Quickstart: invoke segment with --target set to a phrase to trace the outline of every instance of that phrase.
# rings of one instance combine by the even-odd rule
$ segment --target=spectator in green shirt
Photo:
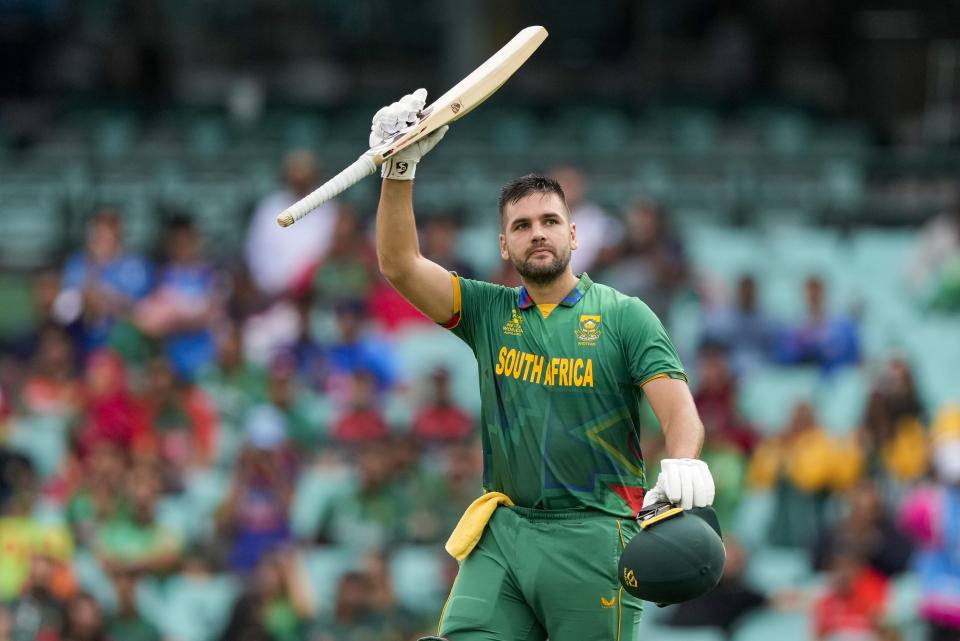
[[[136,585],[137,577],[136,573],[120,571],[113,575],[113,585],[117,600],[117,611],[108,619],[107,628],[109,636],[116,641],[161,641],[161,636],[156,627],[142,616],[137,603],[136,592]]]
[[[180,535],[157,522],[155,515],[155,508],[162,482],[156,467],[148,462],[140,462],[131,467],[126,476],[126,486],[129,510],[122,510],[99,530],[95,543],[95,552],[106,570],[110,572],[165,572],[173,569],[179,561],[183,543]]]

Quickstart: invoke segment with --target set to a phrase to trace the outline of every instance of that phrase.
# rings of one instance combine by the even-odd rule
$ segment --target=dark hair
[[[194,231],[196,228],[194,221],[190,216],[182,213],[174,213],[167,221],[167,229],[172,232],[177,231]]]
[[[502,189],[498,202],[498,207],[501,231],[504,227],[504,214],[506,206],[517,202],[524,197],[535,192],[543,194],[553,193],[559,196],[566,209],[566,203],[564,193],[559,183],[551,177],[535,174],[529,174],[509,181]]]

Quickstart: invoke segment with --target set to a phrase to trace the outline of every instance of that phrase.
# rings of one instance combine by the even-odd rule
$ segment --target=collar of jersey
[[[579,275],[579,283],[574,288],[559,304],[561,306],[572,307],[578,303],[592,284],[592,282],[585,272]],[[525,287],[521,285],[518,296],[518,309],[526,309],[532,307],[534,304]]]

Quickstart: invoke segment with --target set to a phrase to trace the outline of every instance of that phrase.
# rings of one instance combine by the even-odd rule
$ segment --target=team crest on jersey
[[[523,335],[522,321],[523,321],[522,317],[518,313],[517,309],[513,309],[511,318],[503,327],[504,334],[514,336],[519,336]]]
[[[601,315],[580,315],[579,327],[575,332],[580,345],[594,345],[601,335]]]

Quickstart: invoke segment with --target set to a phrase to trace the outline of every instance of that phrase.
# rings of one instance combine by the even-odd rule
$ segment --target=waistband
[[[592,508],[588,507],[580,507],[564,509],[554,509],[548,510],[544,509],[530,508],[513,505],[511,506],[501,506],[500,509],[507,509],[528,520],[578,520],[601,518],[621,519],[628,518],[615,515]]]

